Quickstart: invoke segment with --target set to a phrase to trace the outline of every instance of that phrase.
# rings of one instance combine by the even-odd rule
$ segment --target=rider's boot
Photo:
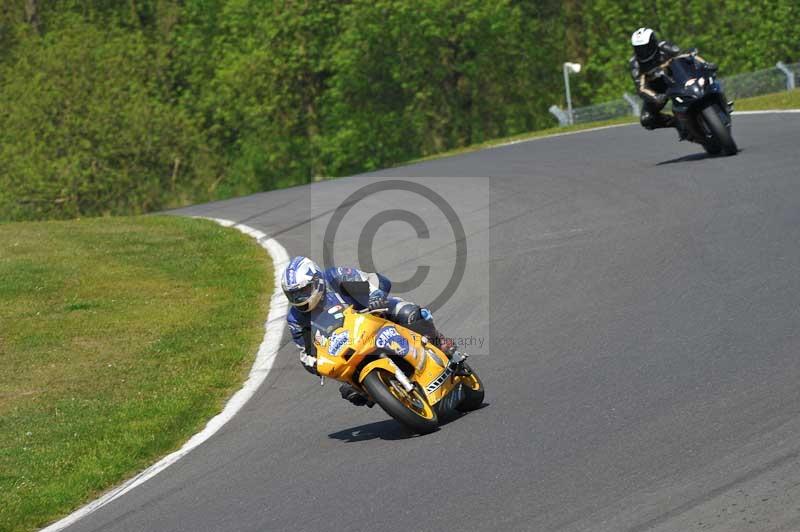
[[[366,406],[372,408],[376,404],[353,387],[352,385],[345,383],[340,386],[339,390],[342,398],[357,406]]]

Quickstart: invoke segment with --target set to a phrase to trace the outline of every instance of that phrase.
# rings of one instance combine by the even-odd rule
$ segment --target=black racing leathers
[[[648,129],[653,129],[674,126],[674,118],[661,112],[667,101],[665,93],[668,87],[666,81],[661,75],[662,69],[666,67],[672,59],[680,55],[679,47],[667,41],[661,41],[658,45],[658,51],[652,59],[645,63],[640,63],[635,55],[630,58],[629,63],[632,78],[636,86],[637,94],[643,99],[643,104],[640,119],[642,126]]]
[[[653,129],[678,126],[673,116],[661,112],[667,102],[666,92],[668,88],[667,82],[662,75],[673,59],[679,56],[688,55],[689,51],[682,53],[678,46],[667,41],[660,41],[658,47],[658,51],[650,62],[640,63],[634,55],[629,60],[631,75],[635,84],[637,93],[644,100],[640,119],[642,126],[648,129]],[[704,62],[706,61],[694,52],[697,61]],[[708,65],[714,68],[713,64]]]

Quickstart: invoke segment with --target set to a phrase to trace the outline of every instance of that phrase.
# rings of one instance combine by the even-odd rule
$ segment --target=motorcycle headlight
[[[704,86],[706,82],[705,78],[699,78],[698,80],[698,84],[701,88],[702,87]]]
[[[695,78],[691,78],[686,81],[684,86],[687,87],[691,86],[698,80]]]

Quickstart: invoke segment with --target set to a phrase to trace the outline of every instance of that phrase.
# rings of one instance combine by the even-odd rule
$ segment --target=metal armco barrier
[[[794,90],[800,80],[800,63],[787,64],[779,61],[775,67],[736,75],[721,79],[722,85],[728,98],[733,99],[743,98],[778,92],[785,90]],[[572,124],[583,123],[616,118],[633,115],[638,115],[641,111],[641,102],[638,96],[623,93],[622,98],[589,106],[573,108]],[[548,110],[559,120],[559,126],[565,126],[570,124],[568,112],[553,104]]]

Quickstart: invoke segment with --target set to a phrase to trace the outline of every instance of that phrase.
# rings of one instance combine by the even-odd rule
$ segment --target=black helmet
[[[658,40],[656,34],[652,29],[643,27],[636,30],[632,35],[631,40],[637,60],[640,64],[651,62],[655,57],[658,51]]]

